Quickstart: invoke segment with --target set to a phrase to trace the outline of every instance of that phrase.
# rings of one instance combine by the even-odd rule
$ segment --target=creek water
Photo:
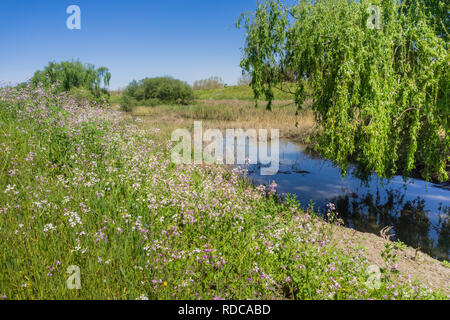
[[[399,175],[388,181],[383,181],[374,174],[367,183],[355,177],[351,172],[343,179],[339,169],[330,161],[315,157],[306,152],[306,147],[286,140],[280,140],[279,147],[279,171],[274,175],[261,175],[261,163],[243,165],[248,171],[247,176],[256,184],[270,185],[274,181],[277,185],[276,190],[281,195],[289,193],[295,195],[301,206],[307,208],[313,203],[316,212],[323,215],[327,204],[331,203],[335,204],[339,217],[343,219],[346,226],[360,231],[378,234],[386,226],[392,226],[391,235],[393,240],[399,240],[413,247],[418,248],[436,258],[448,260],[450,245],[450,226],[449,222],[450,202],[450,183],[435,184],[416,179],[409,179],[405,181]],[[249,145],[247,140],[245,148],[248,154]]]

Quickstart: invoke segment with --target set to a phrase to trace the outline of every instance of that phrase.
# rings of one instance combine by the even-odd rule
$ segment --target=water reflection
[[[448,184],[434,184],[415,179],[410,179],[406,182],[400,177],[395,177],[389,182],[380,180],[376,175],[372,175],[368,184],[350,174],[346,178],[342,179],[339,169],[330,162],[307,154],[304,146],[285,141],[280,141],[280,169],[277,175],[271,176],[260,176],[260,165],[248,165],[248,175],[255,183],[271,184],[274,180],[278,186],[278,192],[295,194],[302,206],[308,206],[311,200],[323,213],[327,203],[331,202],[335,203],[340,214],[347,226],[362,231],[378,234],[381,229],[386,226],[393,226],[394,239],[398,239],[415,248],[419,248],[437,258],[448,259],[449,255],[449,222],[450,192]]]
[[[447,259],[449,255],[449,217],[448,219],[449,207],[444,208],[440,206],[436,213],[427,210],[425,200],[420,197],[414,200],[405,201],[405,195],[403,191],[395,190],[385,190],[388,199],[382,201],[379,191],[376,195],[368,193],[359,197],[357,194],[347,195],[331,199],[331,202],[335,203],[338,211],[344,220],[346,225],[353,228],[362,231],[378,234],[384,226],[392,226],[392,240],[400,240],[412,247],[419,248],[435,257],[442,259]],[[432,223],[429,218],[435,214],[439,217],[436,223]]]

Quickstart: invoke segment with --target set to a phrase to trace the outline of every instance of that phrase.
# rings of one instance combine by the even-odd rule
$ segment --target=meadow
[[[241,100],[254,101],[254,93],[250,86],[246,85],[238,85],[236,86],[226,86],[222,88],[210,89],[198,90],[194,90],[194,95],[196,99],[203,100]],[[289,92],[295,92],[295,88],[293,84],[285,83],[284,85],[274,89],[274,100],[289,100],[293,99],[294,94]]]
[[[144,127],[156,125],[169,127],[173,130],[180,126],[187,127],[192,125],[193,120],[201,120],[206,128],[212,128],[225,129],[230,128],[255,129],[280,129],[280,136],[297,142],[313,144],[314,135],[318,129],[310,106],[311,100],[306,101],[303,105],[303,109],[299,111],[293,100],[293,95],[276,90],[272,113],[266,110],[267,101],[259,101],[256,107],[252,89],[248,84],[238,86],[228,86],[223,88],[194,90],[194,100],[187,105],[171,104],[160,103],[154,106],[135,106],[128,111],[130,115],[142,118]],[[122,96],[120,92],[111,93],[110,104],[117,109],[120,109]]]
[[[448,299],[448,293],[438,288],[431,288],[413,278],[398,272],[395,261],[402,244],[390,244],[383,253],[380,277],[374,276],[364,248],[336,237],[333,223],[326,223],[315,214],[314,207],[304,211],[292,197],[280,198],[276,193],[276,186],[253,186],[241,177],[246,168],[230,170],[219,166],[174,165],[169,159],[173,145],[168,139],[171,127],[162,125],[91,103],[76,101],[70,95],[38,86],[19,89],[5,88],[0,90],[0,246],[8,249],[0,251],[0,298],[7,299]],[[81,290],[70,290],[67,286],[67,268],[77,265],[81,271]],[[202,105],[184,109],[185,116],[201,117]],[[172,106],[148,109],[162,114]],[[335,217],[334,209],[330,205],[328,217]]]

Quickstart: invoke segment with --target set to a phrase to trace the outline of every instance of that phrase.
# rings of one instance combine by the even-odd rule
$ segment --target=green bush
[[[168,77],[158,77],[156,78],[148,78],[138,81],[133,81],[128,85],[123,94],[121,106],[123,110],[128,111],[133,107],[139,105],[150,106],[154,106],[158,104],[180,104],[187,105],[194,97],[193,90],[188,84],[179,80]]]

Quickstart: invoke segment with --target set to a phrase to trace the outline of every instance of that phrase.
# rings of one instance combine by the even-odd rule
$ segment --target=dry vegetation
[[[175,127],[186,126],[190,126],[194,120],[202,120],[205,128],[211,128],[226,129],[230,128],[255,129],[280,129],[280,137],[289,139],[299,142],[305,142],[306,138],[314,133],[315,127],[313,114],[311,110],[307,108],[296,116],[296,108],[292,100],[274,102],[274,110],[271,112],[265,110],[265,103],[261,102],[258,108],[255,108],[254,102],[238,100],[198,100],[196,105],[184,106],[159,106],[151,108],[147,107],[137,107],[133,109],[132,115],[141,118],[150,125],[157,123]]]

